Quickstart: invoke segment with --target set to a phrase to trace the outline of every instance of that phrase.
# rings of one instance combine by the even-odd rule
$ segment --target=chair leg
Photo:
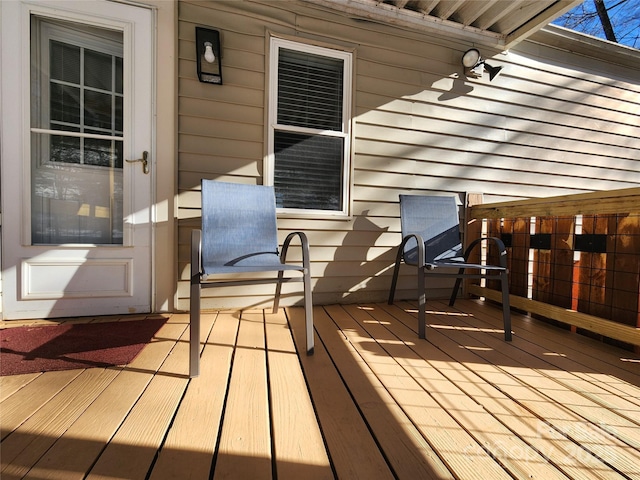
[[[501,279],[502,299],[503,311],[504,333],[505,337],[505,341],[512,341],[512,335],[511,322],[509,293],[508,286],[508,280],[507,271],[500,273]]]
[[[189,377],[191,378],[199,376],[200,330],[200,317],[201,295],[200,272],[201,244],[201,230],[192,230],[190,282],[190,310],[189,321],[190,327],[189,350]]]
[[[304,284],[304,301],[305,315],[306,339],[307,355],[314,355],[314,333],[313,310],[311,286],[311,276],[308,268],[305,268],[303,280]]]
[[[189,378],[197,377],[199,374],[199,349],[200,345],[199,341],[200,333],[200,301],[201,287],[199,283],[191,283],[190,314],[190,338],[189,343],[190,352],[189,361]]]
[[[460,276],[456,278],[455,284],[450,298],[449,305],[449,306],[453,307],[459,290],[462,282],[462,276]],[[463,275],[464,274],[464,270],[465,269],[461,268],[458,273],[459,275]]]
[[[402,251],[400,248],[398,251],[396,260],[392,277],[392,282],[390,287],[390,291],[388,300],[388,304],[391,305],[393,304],[398,277],[401,260]]]
[[[425,267],[417,267],[418,283],[417,287],[418,289],[418,331],[420,339],[425,339],[426,337],[426,283],[425,279],[426,275],[424,271]]]
[[[278,272],[278,277],[274,299],[273,309],[272,312],[273,314],[277,313],[279,306],[279,300],[280,298],[283,279],[284,274],[283,270]]]

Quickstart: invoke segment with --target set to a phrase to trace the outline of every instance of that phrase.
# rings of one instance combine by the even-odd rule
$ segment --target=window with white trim
[[[272,37],[271,48],[268,151],[265,183],[274,185],[278,210],[282,212],[339,215],[349,214],[350,170],[350,134],[352,53],[295,42]]]

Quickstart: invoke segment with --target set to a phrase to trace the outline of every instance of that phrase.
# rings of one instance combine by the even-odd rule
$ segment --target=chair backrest
[[[207,180],[202,180],[202,263],[205,269],[227,266],[250,266],[276,262],[278,254],[277,223],[274,189],[269,186],[238,184]],[[276,259],[267,258],[275,255]]]
[[[459,257],[462,249],[460,237],[458,210],[455,197],[449,196],[400,195],[401,228],[403,238],[410,234],[419,234],[425,242],[425,263],[431,263],[445,259]],[[417,264],[417,243],[412,239],[405,245],[404,254],[405,262],[412,264]]]

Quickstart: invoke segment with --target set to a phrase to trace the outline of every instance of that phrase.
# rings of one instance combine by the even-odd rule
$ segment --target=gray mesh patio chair
[[[509,342],[512,338],[507,269],[506,249],[502,241],[495,237],[484,237],[473,241],[463,253],[461,244],[458,211],[455,198],[442,196],[400,195],[401,230],[403,239],[397,253],[388,303],[393,304],[401,262],[417,268],[418,314],[418,325],[419,337],[424,339],[426,335],[426,316],[425,312],[426,294],[426,276],[439,276],[443,278],[457,278],[451,295],[449,305],[453,306],[463,278],[499,278],[501,283],[504,331],[505,340]],[[474,248],[479,247],[482,242],[492,242],[499,251],[499,265],[468,263],[470,254]]]
[[[201,288],[276,283],[273,313],[277,311],[283,282],[302,281],[304,285],[304,300],[307,354],[313,354],[314,344],[309,248],[306,235],[302,232],[290,232],[285,239],[280,254],[278,250],[276,206],[273,187],[228,183],[210,180],[202,180],[202,229],[193,229],[191,241],[190,305],[190,378],[199,375],[199,348],[201,296]],[[302,253],[302,265],[285,263],[289,245],[296,236],[300,239]],[[277,272],[277,276],[270,278],[262,275],[252,278],[232,276],[239,273],[253,273],[260,274],[265,272]]]

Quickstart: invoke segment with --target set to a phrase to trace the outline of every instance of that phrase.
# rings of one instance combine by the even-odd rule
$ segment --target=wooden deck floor
[[[427,341],[417,339],[414,307],[408,303],[315,307],[316,355],[296,354],[304,351],[302,309],[293,308],[274,315],[258,311],[203,314],[201,376],[188,380],[188,315],[173,315],[143,352],[126,368],[92,369],[6,377],[0,378],[1,454],[2,480],[19,479],[269,479],[469,479],[640,478],[640,357],[513,313],[514,342],[507,344],[502,338],[500,309],[467,299],[451,309],[441,302],[429,303]]]

